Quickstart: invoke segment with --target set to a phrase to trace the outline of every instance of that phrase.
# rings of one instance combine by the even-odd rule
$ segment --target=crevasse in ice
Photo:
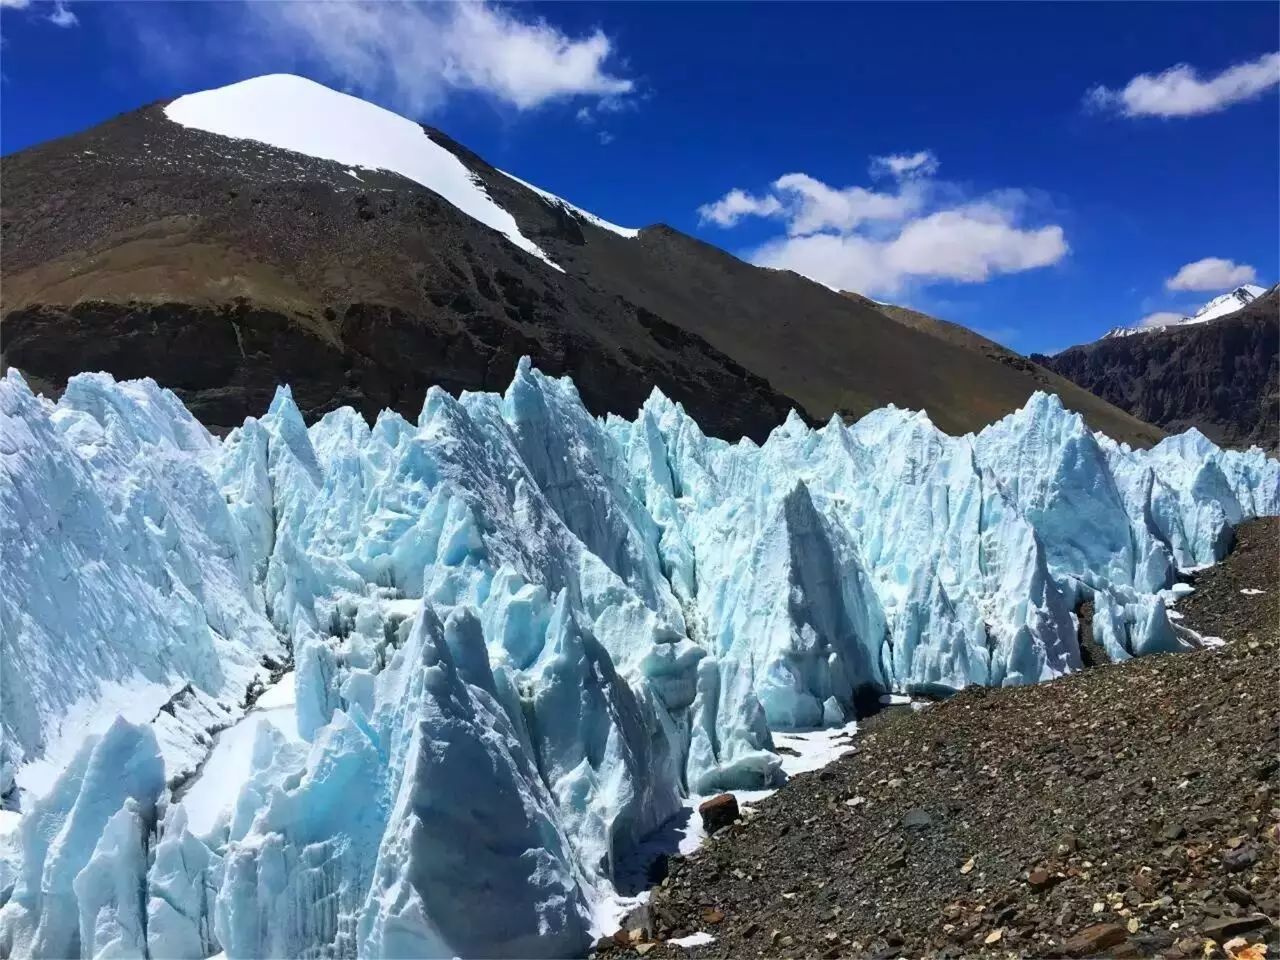
[[[1240,519],[1280,512],[1280,465],[1257,452],[1223,452],[1194,431],[1139,452],[1095,434],[1047,394],[974,436],[947,437],[922,414],[886,407],[847,427],[837,419],[815,430],[793,415],[761,446],[706,438],[681,407],[655,391],[633,420],[591,417],[570,381],[547,378],[524,362],[504,395],[428,393],[417,424],[385,412],[372,427],[344,408],[308,428],[285,387],[265,413],[218,442],[154,382],[76,376],[57,405],[34,395],[16,372],[0,382],[4,790],[10,808],[0,840],[0,953],[39,956],[381,956],[564,955],[584,950],[620,859],[694,793],[775,785],[782,777],[770,730],[844,723],[865,696],[1040,682],[1081,667],[1075,607],[1092,599],[1095,634],[1113,659],[1188,646],[1161,595],[1181,570],[1220,559]],[[202,783],[200,767],[219,727],[256,720],[242,705],[272,663],[292,656],[296,727],[257,722],[233,783]]]

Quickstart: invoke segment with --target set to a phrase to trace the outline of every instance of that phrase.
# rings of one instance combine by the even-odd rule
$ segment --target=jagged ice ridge
[[[34,395],[15,371],[0,382],[2,721],[1,787],[11,805],[0,830],[0,953],[35,956],[380,956],[565,955],[585,950],[621,859],[694,793],[774,785],[782,777],[770,730],[845,723],[863,696],[1039,682],[1081,667],[1075,607],[1092,598],[1095,634],[1113,660],[1191,645],[1165,611],[1177,571],[1219,560],[1241,518],[1280,512],[1280,465],[1257,452],[1223,452],[1194,431],[1139,452],[1092,433],[1048,394],[974,436],[947,437],[919,413],[890,408],[813,430],[794,415],[761,446],[708,439],[678,405],[655,391],[633,421],[589,416],[570,381],[548,378],[523,362],[506,394],[429,392],[416,425],[388,411],[371,427],[348,408],[307,427],[285,387],[265,414],[217,441],[156,383],[78,375],[56,404]],[[240,783],[212,784],[199,778],[216,730],[245,719],[243,703],[271,662],[293,659],[297,729],[257,723]],[[216,812],[193,828],[195,795]]]

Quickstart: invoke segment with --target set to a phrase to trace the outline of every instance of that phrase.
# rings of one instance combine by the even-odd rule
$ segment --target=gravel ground
[[[1132,956],[1261,958],[1247,944],[1269,943],[1275,960],[1280,896],[1280,790],[1277,778],[1280,660],[1280,521],[1245,524],[1228,561],[1197,576],[1197,592],[1180,604],[1184,626],[1228,640],[1223,647],[1102,666],[1040,686],[999,690],[973,689],[918,713],[892,715],[858,738],[856,750],[820,771],[796,778],[686,859],[674,858],[646,913],[631,922],[634,932],[597,945],[598,955],[702,956]],[[682,947],[664,941],[706,933],[715,941]]]

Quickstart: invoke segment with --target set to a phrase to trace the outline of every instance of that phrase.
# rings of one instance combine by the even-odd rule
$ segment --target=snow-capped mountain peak
[[[1146,333],[1157,330],[1196,324],[1218,319],[1236,312],[1267,292],[1267,288],[1251,284],[1245,284],[1212,299],[1193,314],[1173,323],[1156,326],[1125,326],[1113,328],[1105,333],[1100,339],[1108,339]]]
[[[477,176],[453,152],[433,140],[419,123],[376,105],[302,77],[288,74],[271,74],[176,98],[163,109],[167,118],[185,127],[243,140],[250,140],[354,168],[391,171],[431,190],[469,216],[504,235],[514,245],[562,272],[543,249],[523,234],[515,217],[492,197]],[[639,232],[617,227],[541,189],[525,184],[550,202],[557,203],[586,220],[626,237]]]
[[[1235,312],[1266,292],[1266,288],[1255,285],[1243,285],[1231,291],[1214,298],[1207,303],[1191,317],[1186,319],[1183,323],[1197,323],[1212,320]]]

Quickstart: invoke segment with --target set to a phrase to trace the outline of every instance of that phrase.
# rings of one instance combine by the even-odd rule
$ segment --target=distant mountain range
[[[1174,432],[1196,427],[1218,444],[1240,447],[1256,444],[1272,451],[1280,445],[1280,288],[1243,287],[1216,299],[1184,323],[1134,332],[1144,336],[1110,336],[1048,356],[1033,355],[1032,359],[1140,418]]]
[[[1246,284],[1212,299],[1195,313],[1171,324],[1156,326],[1132,326],[1111,328],[1101,339],[1107,339],[1148,333],[1154,330],[1161,330],[1212,321],[1236,312],[1267,293],[1267,288]]]
[[[288,382],[308,419],[349,403],[369,418],[385,407],[415,418],[427,388],[502,389],[526,353],[547,373],[572,375],[589,410],[633,415],[655,383],[717,436],[763,438],[795,406],[811,423],[837,415],[850,420],[887,403],[927,411],[935,424],[952,434],[976,430],[1020,407],[1036,389],[1053,389],[1096,430],[1147,447],[1162,433],[1037,364],[988,342],[975,349],[955,327],[924,323],[862,298],[843,296],[796,274],[756,267],[666,226],[621,228],[491,166],[445,134],[295,76],[271,76],[144,107],[82,133],[3,157],[3,363],[22,369],[34,386],[55,394],[74,372],[102,369],[119,377],[150,376],[173,389],[205,424],[224,429],[266,409],[277,383]]]

